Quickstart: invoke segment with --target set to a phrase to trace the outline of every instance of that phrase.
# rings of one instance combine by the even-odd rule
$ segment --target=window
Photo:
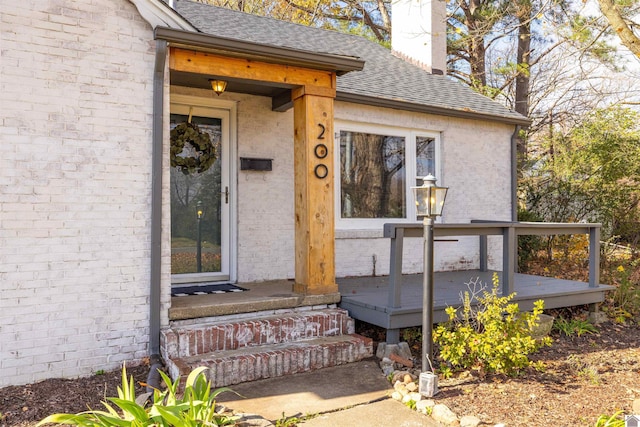
[[[415,206],[409,202],[413,200],[411,186],[422,185],[422,177],[429,174],[439,175],[438,165],[439,137],[437,133],[423,132],[409,129],[391,128],[374,125],[336,123],[336,135],[338,142],[336,170],[340,173],[336,200],[337,224],[346,228],[378,228],[385,222],[396,221],[416,221]]]

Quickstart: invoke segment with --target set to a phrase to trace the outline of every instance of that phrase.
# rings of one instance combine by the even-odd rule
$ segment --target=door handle
[[[229,202],[229,187],[227,186],[225,186],[225,190],[222,192],[221,193],[225,195],[225,203],[228,204]]]

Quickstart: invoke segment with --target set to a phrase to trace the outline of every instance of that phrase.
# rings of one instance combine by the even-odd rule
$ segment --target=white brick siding
[[[246,171],[239,171],[238,182],[238,245],[239,281],[253,281],[288,278],[294,278],[294,239],[293,124],[292,110],[283,114],[271,111],[271,98],[246,96],[238,99],[238,153],[240,157],[272,158],[272,172]]]
[[[0,81],[2,97],[0,117],[0,386],[31,382],[50,377],[73,377],[119,367],[123,360],[139,360],[147,354],[148,317],[152,88],[154,49],[152,31],[127,0],[93,1],[24,0],[16,2],[3,1],[0,17]]]

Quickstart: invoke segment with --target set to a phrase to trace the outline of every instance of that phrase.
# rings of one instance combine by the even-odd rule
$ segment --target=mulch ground
[[[514,378],[497,375],[481,377],[466,372],[451,379],[439,381],[440,392],[436,397],[437,403],[444,403],[459,415],[474,415],[479,417],[485,425],[505,424],[510,427],[519,426],[593,426],[600,415],[611,415],[618,411],[630,414],[633,400],[640,398],[640,328],[636,325],[621,325],[606,323],[599,326],[599,333],[576,336],[568,336],[552,333],[553,345],[540,351],[534,358],[545,363],[546,369],[540,372],[531,370],[519,377]],[[34,426],[39,420],[52,413],[63,412],[79,412],[91,408],[102,408],[99,402],[108,396],[114,396],[121,379],[119,370],[86,378],[70,380],[52,379],[37,383],[0,389],[0,411],[4,417],[0,423],[3,427],[16,426]],[[143,366],[128,369],[138,383],[146,380],[148,367]],[[360,325],[360,332],[368,332],[375,337],[377,330]],[[414,355],[419,355],[419,351],[414,350]],[[139,385],[139,393],[144,388]]]

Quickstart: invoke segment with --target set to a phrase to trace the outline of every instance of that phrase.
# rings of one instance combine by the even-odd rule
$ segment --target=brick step
[[[303,339],[351,334],[356,330],[354,320],[349,317],[346,310],[335,308],[330,309],[313,310],[275,315],[267,315],[241,320],[216,322],[174,327],[162,331],[161,341],[163,346],[163,355],[171,359],[203,355],[207,353],[240,349],[246,347],[258,346],[292,342]]]
[[[204,366],[210,367],[208,374],[213,387],[221,387],[244,382],[293,374],[354,362],[373,356],[373,344],[371,339],[355,334],[331,336],[310,338],[296,341],[240,348],[195,356],[166,360],[171,375],[174,379],[178,374],[184,379],[195,367]]]

